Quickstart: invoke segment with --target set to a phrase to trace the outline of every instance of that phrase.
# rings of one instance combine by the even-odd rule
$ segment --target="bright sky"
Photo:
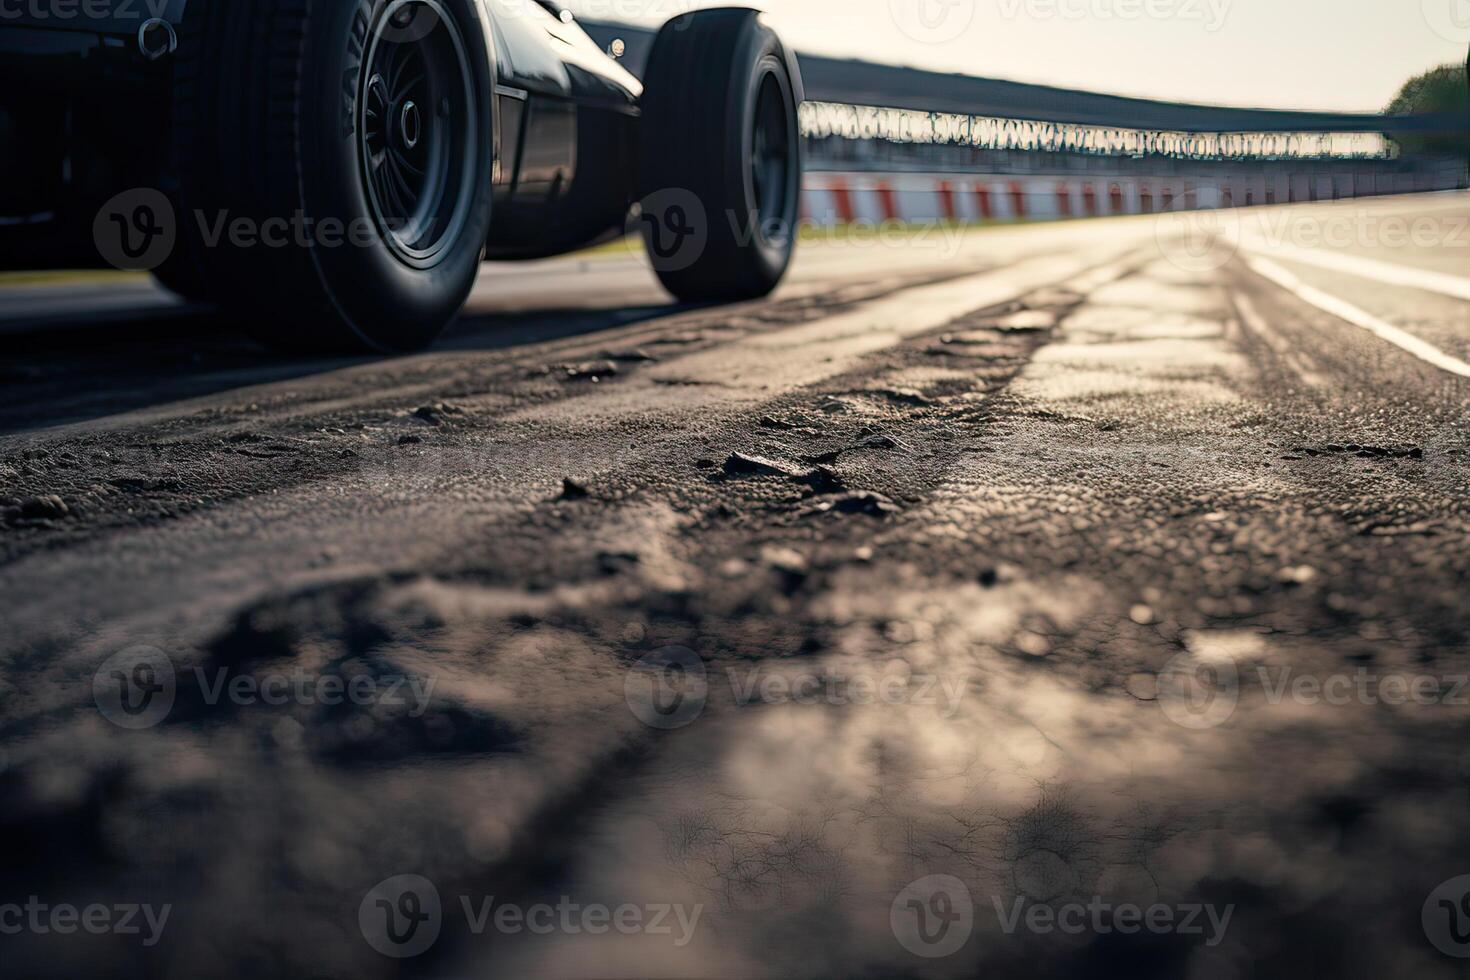
[[[1379,112],[1411,75],[1446,62],[1464,63],[1470,40],[1470,0],[755,0],[746,4],[765,9],[785,37],[804,51],[1174,101],[1248,106]],[[695,6],[728,6],[740,0],[565,0],[582,16],[656,24]]]

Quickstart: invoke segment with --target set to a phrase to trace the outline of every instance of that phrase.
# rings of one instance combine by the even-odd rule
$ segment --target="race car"
[[[228,311],[255,335],[290,348],[394,352],[423,348],[455,319],[484,261],[541,258],[640,232],[657,278],[681,302],[723,302],[765,296],[782,280],[793,254],[801,172],[798,108],[804,96],[797,60],[755,10],[724,8],[685,13],[661,28],[640,81],[591,40],[561,3],[540,0],[15,0],[0,19],[0,268],[103,267],[150,270],[169,290]]]

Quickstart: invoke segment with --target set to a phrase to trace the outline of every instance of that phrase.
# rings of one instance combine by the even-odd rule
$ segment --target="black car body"
[[[483,47],[493,85],[478,80],[475,112],[489,124],[493,163],[474,177],[492,186],[482,257],[517,260],[563,253],[623,232],[636,202],[665,185],[651,183],[655,171],[667,183],[670,167],[649,161],[650,150],[723,175],[729,151],[722,146],[691,156],[678,147],[685,128],[709,125],[708,140],[719,141],[727,110],[755,125],[757,149],[777,130],[783,173],[800,174],[794,112],[760,126],[770,84],[744,97],[726,77],[698,75],[710,69],[689,52],[701,30],[729,38],[738,72],[750,72],[742,60],[763,57],[749,30],[755,12],[715,11],[686,16],[666,28],[665,74],[682,90],[698,87],[702,104],[691,103],[685,90],[669,95],[656,144],[649,144],[644,85],[587,36],[567,11],[551,0],[445,0],[481,22],[464,34]],[[180,68],[193,36],[221,25],[198,27],[205,4],[229,7],[245,0],[3,0],[0,4],[0,268],[85,267],[117,262],[98,250],[99,209],[131,188],[155,188],[176,202],[189,200],[188,148],[180,149],[181,118],[218,113],[209,123],[226,135],[240,103],[188,105],[186,94],[211,67],[196,51],[190,68]],[[335,8],[349,35],[385,4],[428,4],[443,12],[436,0],[298,0],[305,7]],[[360,101],[370,97],[364,78],[346,77],[341,86],[319,84],[314,101],[341,100],[343,124],[351,130]],[[229,291],[195,270],[159,270],[160,279],[179,291],[213,299]],[[767,39],[764,61],[781,60],[777,87],[794,107],[802,98],[795,57]],[[773,287],[774,279],[758,288],[665,283],[692,298],[728,298]],[[754,224],[761,225],[761,164],[743,162]],[[798,176],[781,190],[778,219],[794,218]],[[712,223],[726,202],[709,199]],[[373,339],[368,347],[417,346]],[[403,139],[409,125],[405,114],[394,138]],[[362,15],[343,15],[340,8],[356,4]],[[766,225],[772,222],[768,179]],[[697,183],[674,172],[682,187]],[[244,143],[234,156],[247,154],[254,144]]]
[[[189,0],[77,0],[76,4],[24,1],[0,14],[0,246],[0,263],[9,268],[100,265],[91,236],[96,210],[115,193],[135,186],[169,186],[169,130],[174,58],[166,46],[169,31],[176,37]],[[593,43],[572,18],[555,15],[556,5],[510,0],[483,0],[494,23],[498,162],[494,175],[495,207],[488,253],[495,258],[536,257],[570,250],[621,227],[634,191],[636,123],[642,84]],[[148,57],[140,39],[159,31],[161,56]]]

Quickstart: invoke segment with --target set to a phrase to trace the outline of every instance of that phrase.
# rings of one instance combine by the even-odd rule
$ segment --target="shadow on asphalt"
[[[0,384],[8,395],[0,404],[0,436],[82,421],[256,385],[310,376],[373,361],[392,361],[392,357],[318,357],[275,353],[250,339],[230,321],[206,309],[186,308],[164,313],[91,314],[74,320],[49,319],[31,324],[6,324],[0,334]],[[429,352],[500,350],[593,333],[658,317],[686,308],[669,304],[626,307],[484,311],[466,314]]]

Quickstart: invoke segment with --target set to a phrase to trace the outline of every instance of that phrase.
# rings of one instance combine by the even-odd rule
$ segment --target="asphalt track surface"
[[[628,977],[1461,976],[1470,941],[1470,788],[1469,524],[1470,196],[1435,195],[1201,215],[1104,220],[804,246],[791,280],[771,300],[728,307],[673,307],[631,254],[488,268],[462,323],[428,354],[388,359],[291,360],[264,353],[204,311],[171,307],[147,286],[14,289],[0,296],[0,603],[0,929],[12,975]],[[168,907],[160,929],[74,928],[42,909]]]

